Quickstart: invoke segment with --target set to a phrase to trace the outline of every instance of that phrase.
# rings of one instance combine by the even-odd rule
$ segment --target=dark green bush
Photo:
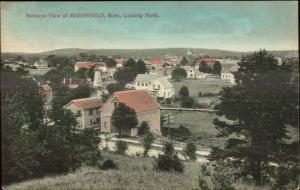
[[[118,165],[112,160],[110,159],[108,159],[104,161],[99,167],[99,169],[103,170],[114,169],[118,169]]]
[[[127,142],[123,141],[117,141],[115,145],[116,145],[116,153],[121,154],[125,154],[126,150],[128,149],[128,145]]]

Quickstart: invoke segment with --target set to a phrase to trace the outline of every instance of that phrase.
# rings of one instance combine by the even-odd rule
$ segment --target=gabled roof
[[[150,64],[157,65],[163,65],[164,63],[164,61],[160,58],[151,58],[149,61]]]
[[[136,113],[144,112],[152,110],[160,109],[160,105],[147,91],[143,90],[128,90],[130,91],[125,91],[115,92],[108,101],[110,101],[110,99],[114,97],[119,101],[117,102],[123,103],[129,107],[135,110]]]
[[[173,87],[172,83],[170,83],[166,77],[160,77],[156,79],[156,80],[162,84],[165,88],[172,88]]]
[[[156,74],[138,74],[135,80],[135,82],[149,82],[153,80],[158,78],[159,76]]]
[[[125,62],[126,61],[122,58],[120,59],[116,59],[117,64],[123,65]]]
[[[94,67],[106,67],[106,64],[103,62],[94,62],[86,61],[84,62],[76,62],[75,66],[79,68],[84,68],[89,69],[95,65],[97,65]]]
[[[74,104],[77,108],[81,110],[92,109],[100,108],[102,106],[102,102],[101,102],[100,98],[96,97],[90,97],[92,98],[77,99],[73,100],[66,105],[65,107],[70,106],[68,105]]]

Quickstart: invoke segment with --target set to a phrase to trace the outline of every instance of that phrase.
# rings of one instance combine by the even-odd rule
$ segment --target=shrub
[[[190,161],[195,161],[196,159],[196,152],[197,148],[195,144],[191,142],[189,143],[187,143],[185,148],[184,151],[185,155],[187,156]]]
[[[182,97],[188,97],[189,95],[189,90],[187,86],[182,86],[180,90],[179,91],[179,95]]]
[[[184,171],[184,166],[176,154],[175,150],[172,143],[166,142],[163,149],[164,153],[163,155],[159,155],[154,161],[153,166],[155,170],[159,171],[163,171],[174,172],[183,173]]]
[[[168,105],[171,104],[172,101],[171,98],[166,98],[166,102]]]
[[[138,129],[138,135],[141,136],[149,132],[150,128],[148,123],[145,121],[143,121]]]
[[[194,105],[195,103],[193,98],[189,97],[182,99],[181,102],[181,107],[186,108],[190,108],[194,107]]]
[[[116,153],[121,154],[125,154],[125,152],[128,148],[128,144],[124,141],[117,141],[116,144]]]
[[[202,92],[199,92],[198,95],[200,98],[202,96]]]
[[[113,160],[109,159],[105,160],[99,167],[99,169],[103,170],[114,169],[118,169],[118,165],[116,163],[115,164]]]
[[[148,132],[143,136],[142,141],[142,142],[144,149],[143,155],[146,156],[148,152],[151,148],[151,144],[153,143],[154,139],[154,137],[152,133],[150,132]]]

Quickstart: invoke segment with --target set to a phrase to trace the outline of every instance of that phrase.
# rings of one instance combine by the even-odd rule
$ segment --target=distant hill
[[[80,53],[94,54],[99,55],[111,56],[130,57],[134,56],[135,57],[161,57],[165,55],[169,55],[186,56],[186,51],[187,53],[188,48],[170,48],[148,49],[91,49],[69,48],[64,49],[59,49],[48,51],[37,53],[7,53],[3,52],[2,55],[5,56],[21,55],[26,56],[31,56],[44,57],[49,55],[66,56],[74,56]],[[242,52],[232,51],[213,49],[193,48],[189,48],[191,52],[192,52],[194,56],[203,55],[208,55],[218,57],[240,57],[254,52]],[[269,51],[275,56],[298,56],[298,50],[286,50],[284,51]]]

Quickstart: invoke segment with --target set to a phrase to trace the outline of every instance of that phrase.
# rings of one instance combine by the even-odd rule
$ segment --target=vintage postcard
[[[1,8],[1,141],[2,189],[17,190],[65,190],[69,189],[86,190],[277,190],[300,190],[299,107],[299,41],[298,1],[145,1],[126,1],[122,2],[98,1],[13,2],[2,1]]]

